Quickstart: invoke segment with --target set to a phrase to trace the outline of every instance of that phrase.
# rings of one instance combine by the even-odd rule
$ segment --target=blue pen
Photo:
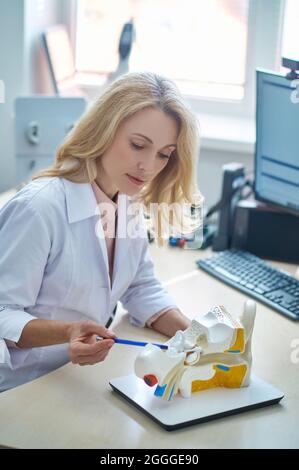
[[[168,349],[168,346],[163,344],[153,343],[142,342],[138,341],[128,340],[117,338],[104,338],[100,336],[96,336],[98,341],[104,339],[111,339],[116,343],[130,345],[137,346],[141,346],[143,347],[147,345],[148,344],[153,344],[158,347],[162,349]]]

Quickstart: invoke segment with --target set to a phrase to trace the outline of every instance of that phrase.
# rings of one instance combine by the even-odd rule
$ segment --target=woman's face
[[[131,196],[139,192],[146,182],[153,180],[164,168],[172,157],[171,153],[175,150],[179,131],[178,126],[174,118],[169,116],[159,109],[149,107],[137,112],[120,125],[112,144],[102,157],[98,159],[98,174],[97,181],[100,186],[107,195],[112,198],[117,191]]]

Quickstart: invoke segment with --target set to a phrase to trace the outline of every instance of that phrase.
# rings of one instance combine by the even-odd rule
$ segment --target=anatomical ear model
[[[183,331],[178,331],[166,344],[169,348],[164,350],[152,344],[146,345],[136,359],[135,364],[135,374],[141,378],[150,386],[157,385],[154,395],[169,401],[174,395],[178,393],[187,398],[196,392],[216,387],[239,388],[249,386],[252,360],[251,349],[251,342],[256,310],[255,301],[247,300],[242,314],[238,319],[234,319],[223,306],[215,306],[203,316],[196,316],[192,321],[190,327]]]

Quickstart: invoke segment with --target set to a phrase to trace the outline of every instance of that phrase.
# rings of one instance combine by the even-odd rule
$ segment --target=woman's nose
[[[138,166],[139,171],[145,173],[146,175],[150,175],[154,174],[155,170],[156,160],[155,155],[149,155],[150,154],[147,155],[139,161]]]

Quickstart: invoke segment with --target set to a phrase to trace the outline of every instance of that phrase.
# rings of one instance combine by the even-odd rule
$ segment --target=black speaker
[[[260,257],[286,262],[295,263],[299,263],[299,217],[277,209],[255,200],[244,200],[238,202],[235,209],[235,213],[232,238],[232,247],[245,250]]]
[[[240,198],[239,189],[243,187],[245,180],[245,169],[242,164],[233,162],[228,164],[223,165],[222,170],[223,174],[222,181],[222,192],[220,201],[208,211],[211,213],[217,210],[219,211],[217,230],[213,240],[213,251],[222,251],[230,247],[233,225],[235,207]]]

